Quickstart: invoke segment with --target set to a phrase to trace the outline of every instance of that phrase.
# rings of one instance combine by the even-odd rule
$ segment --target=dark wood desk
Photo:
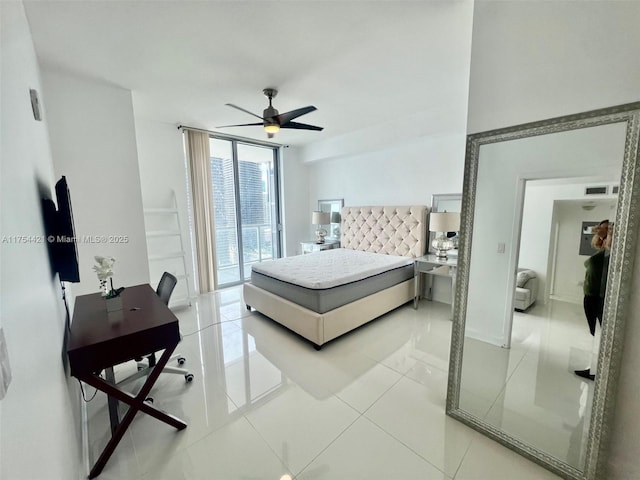
[[[126,288],[121,294],[123,310],[107,313],[105,300],[99,293],[80,296],[76,298],[67,351],[69,359],[71,374],[80,380],[106,393],[109,397],[109,410],[112,428],[112,437],[91,470],[88,478],[94,478],[99,475],[137,413],[142,411],[180,430],[188,426],[182,420],[159,410],[144,402],[153,386],[180,340],[178,320],[173,313],[159,298],[149,284]],[[100,372],[106,369],[110,374],[113,366],[136,358],[142,357],[161,350],[165,350],[136,396],[117,388],[111,375],[107,375],[107,380],[100,377]],[[121,421],[118,417],[117,400],[128,404],[129,408]]]

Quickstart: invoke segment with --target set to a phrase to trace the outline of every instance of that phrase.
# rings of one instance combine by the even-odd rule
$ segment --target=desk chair
[[[158,297],[168,306],[172,294],[177,282],[177,278],[168,272],[164,272],[156,290]],[[138,372],[131,375],[116,383],[120,385],[128,383],[149,374],[156,364],[156,355],[153,353],[144,359],[137,361]],[[166,366],[161,373],[179,374],[184,375],[186,383],[191,382],[195,376],[187,370],[188,369]],[[176,354],[170,357],[170,360],[177,360],[178,365],[182,365],[187,361],[184,357],[178,354]]]

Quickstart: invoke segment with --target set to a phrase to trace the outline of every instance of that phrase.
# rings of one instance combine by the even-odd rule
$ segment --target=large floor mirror
[[[471,135],[468,135],[458,257],[458,273],[446,413],[565,478],[587,480],[606,478],[606,451],[619,366],[626,306],[631,282],[639,207],[640,167],[638,148],[640,128],[640,102]],[[593,333],[584,311],[594,318],[591,302],[599,299],[600,305]]]

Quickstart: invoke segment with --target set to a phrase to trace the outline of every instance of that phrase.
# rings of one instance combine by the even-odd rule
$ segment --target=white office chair
[[[145,358],[137,361],[137,372],[117,382],[118,385],[122,385],[138,379],[149,374],[156,364],[156,354],[152,353]],[[156,293],[167,306],[177,282],[177,278],[168,272],[164,272],[156,290]],[[194,377],[187,369],[169,366],[165,366],[161,373],[168,373],[184,375],[185,381],[188,383],[193,381]],[[175,354],[170,357],[170,360],[177,360],[178,365],[181,366],[186,362],[186,358],[179,354]]]

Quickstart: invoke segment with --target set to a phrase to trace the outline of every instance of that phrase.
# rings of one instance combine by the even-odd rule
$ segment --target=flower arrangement
[[[113,286],[113,266],[116,260],[112,257],[95,256],[96,265],[93,268],[100,282],[100,286],[102,293],[107,299],[117,297],[119,293]]]

